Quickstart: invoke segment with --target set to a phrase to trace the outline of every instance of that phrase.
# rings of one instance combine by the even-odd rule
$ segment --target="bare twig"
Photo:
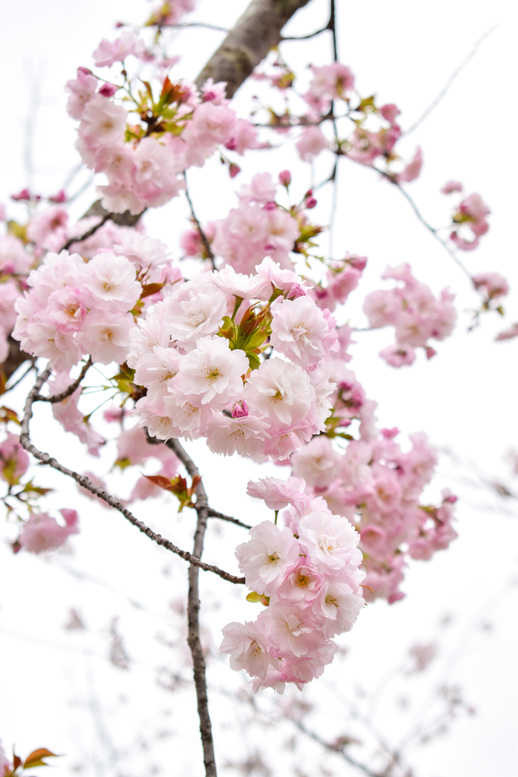
[[[230,522],[247,529],[251,529],[251,526],[241,521],[240,520],[224,514],[209,507],[209,517],[217,518],[225,521]]]
[[[217,81],[227,82],[226,95],[231,98],[237,90],[271,49],[278,45],[281,39],[281,31],[289,19],[301,8],[307,4],[310,0],[253,0],[196,79],[196,86],[201,87],[209,77]]]
[[[187,176],[184,171],[185,189],[185,194],[188,202],[192,217],[195,223],[206,252],[211,261],[213,269],[216,270],[215,256],[211,248],[210,243],[195,213],[193,204],[189,194],[187,182]]]
[[[468,278],[472,285],[472,277],[469,271],[435,228],[430,225],[423,216],[412,198],[402,186],[391,178],[391,176],[384,172],[373,166],[373,169],[388,179],[396,187],[409,203],[418,219],[440,244],[449,255],[460,268]]]
[[[440,103],[447,93],[455,80],[461,72],[475,55],[482,44],[494,31],[497,25],[494,25],[481,36],[476,42],[474,46],[463,61],[459,64],[451,74],[442,89],[436,97],[414,123],[407,129],[403,132],[403,136],[407,136],[415,130],[430,114]]]
[[[431,226],[422,214],[413,199],[404,188],[396,181],[392,175],[373,165],[366,165],[353,159],[343,152],[337,152],[337,155],[345,158],[354,163],[366,168],[373,170],[386,179],[400,192],[410,205],[416,216],[421,223],[434,237],[467,277],[472,285],[472,277],[469,271],[448,244],[441,236],[438,230]],[[333,178],[331,177],[322,182],[321,186]]]
[[[327,741],[314,732],[305,727],[299,720],[293,720],[294,725],[304,734],[327,750],[332,752],[341,757],[351,765],[363,772],[368,777],[383,777],[382,773],[373,771],[366,765],[349,755],[345,749],[346,745],[336,745]]]
[[[321,34],[329,30],[329,26],[327,24],[326,27],[321,28],[311,33],[305,35],[297,36],[281,36],[280,42],[291,41],[301,41],[310,39],[316,37]]]
[[[199,569],[191,563],[188,574],[189,584],[187,613],[188,617],[188,642],[193,662],[193,672],[197,698],[197,705],[206,777],[217,777],[211,722],[208,705],[208,694],[206,678],[206,665],[200,638],[200,630],[199,613],[200,609],[199,586]],[[196,503],[197,523],[194,538],[193,555],[200,560],[202,553],[209,512],[207,495],[201,479],[196,488]],[[170,439],[167,444],[170,449],[174,451],[187,470],[191,478],[200,478],[198,470],[194,462],[180,443],[174,439]]]
[[[93,362],[91,358],[90,356],[84,365],[79,375],[74,382],[63,391],[58,394],[49,396],[38,394],[34,397],[34,401],[43,401],[51,403],[59,403],[72,395],[79,386]]]
[[[229,33],[230,29],[209,23],[203,22],[192,21],[192,22],[179,23],[169,26],[173,29],[201,28],[224,33]]]

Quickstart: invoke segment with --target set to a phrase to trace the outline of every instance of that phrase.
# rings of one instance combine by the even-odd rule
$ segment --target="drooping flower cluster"
[[[272,479],[249,485],[249,494],[271,500],[271,490],[277,486],[274,502],[276,510],[290,505],[286,521],[289,528],[281,529],[269,521],[262,522],[250,531],[250,540],[238,546],[236,552],[240,568],[252,593],[247,598],[269,604],[253,622],[228,624],[223,630],[224,638],[220,649],[229,655],[232,669],[245,669],[253,679],[255,688],[272,687],[282,692],[285,682],[295,683],[299,688],[321,674],[338,649],[332,638],[352,627],[364,603],[360,584],[364,575],[359,566],[363,556],[358,548],[359,536],[347,519],[332,514],[322,498],[310,498],[303,493],[304,481],[292,479],[286,483]]]
[[[396,343],[379,354],[391,365],[395,367],[412,364],[416,358],[415,349],[419,347],[424,348],[428,359],[436,353],[429,340],[442,340],[452,333],[456,319],[456,311],[453,305],[453,294],[446,289],[442,291],[439,300],[435,298],[428,286],[417,281],[413,275],[409,264],[403,264],[395,268],[390,268],[382,274],[382,278],[394,280],[402,284],[394,289],[371,292],[365,297],[364,310],[373,329],[390,325],[395,327]]]

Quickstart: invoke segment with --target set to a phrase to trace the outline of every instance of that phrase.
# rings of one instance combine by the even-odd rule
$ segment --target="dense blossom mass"
[[[86,168],[104,177],[97,187],[106,218],[93,212],[73,224],[64,191],[45,199],[24,189],[12,199],[30,205],[24,223],[8,219],[0,243],[0,359],[6,360],[15,340],[41,371],[31,402],[51,401],[55,421],[78,438],[94,458],[107,442],[104,421],[115,431],[117,468],[140,467],[130,500],[110,495],[110,476],[71,474],[86,493],[120,505],[155,498],[165,489],[185,506],[195,507],[199,475],[184,479],[170,441],[202,439],[213,453],[288,466],[287,477],[250,479],[247,492],[275,513],[252,528],[235,552],[257,618],[225,626],[221,648],[233,669],[246,669],[256,688],[301,686],[320,675],[338,649],[334,638],[351,629],[365,602],[383,598],[392,603],[404,596],[403,583],[408,559],[429,559],[457,536],[452,522],[455,496],[446,490],[436,505],[422,495],[432,479],[437,457],[422,432],[405,439],[398,429],[378,428],[375,400],[368,397],[354,370],[355,339],[363,329],[392,328],[395,341],[379,354],[390,367],[410,366],[422,352],[428,360],[454,329],[457,317],[454,294],[445,288],[438,294],[416,278],[408,262],[389,267],[380,277],[390,285],[367,293],[362,283],[367,258],[347,252],[338,258],[325,256],[318,238],[325,228],[314,216],[319,192],[310,188],[295,196],[308,179],[303,165],[327,158],[373,167],[394,189],[404,187],[420,174],[424,155],[419,147],[408,161],[400,157],[401,113],[396,105],[361,97],[351,68],[340,62],[310,68],[306,91],[296,94],[296,77],[279,57],[254,74],[285,97],[285,113],[262,104],[248,120],[237,115],[221,84],[209,80],[199,88],[177,74],[177,60],[164,54],[162,38],[194,2],[165,3],[147,19],[155,37],[124,28],[115,40],[102,40],[93,53],[95,70],[82,65],[67,83],[69,115],[77,122],[77,149]],[[47,492],[29,479],[28,414],[20,438],[18,413],[2,406],[0,420],[6,432],[0,446],[0,475],[7,487],[6,503],[17,532],[12,541],[15,551],[40,553],[58,548],[80,529],[78,512],[64,507],[59,522],[41,503]],[[187,186],[187,173],[219,155],[235,197],[227,214],[199,222]],[[442,243],[449,252],[474,250],[488,229],[489,207],[473,192],[456,205]],[[178,241],[187,263],[174,258],[175,249],[146,234],[138,216],[183,196],[193,217],[179,229]],[[243,171],[256,148],[263,154],[280,139],[292,139],[301,162],[293,170]],[[509,286],[498,272],[483,272],[470,276],[483,310],[499,310]],[[103,365],[103,392],[116,402],[97,413],[83,410],[86,390],[96,385],[92,365]],[[347,303],[351,295],[362,296],[365,319],[352,324]],[[441,190],[450,197],[462,193],[462,184],[450,180]],[[140,477],[141,467],[151,461],[156,474]],[[0,771],[11,767],[0,747]],[[516,326],[499,337],[517,336]]]

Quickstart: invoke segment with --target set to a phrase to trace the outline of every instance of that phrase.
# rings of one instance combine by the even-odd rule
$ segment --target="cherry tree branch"
[[[365,168],[373,170],[381,176],[385,178],[395,187],[408,202],[417,218],[421,223],[433,236],[468,278],[472,284],[472,277],[469,271],[444,239],[440,235],[438,230],[431,225],[425,218],[420,211],[415,202],[403,186],[394,180],[393,176],[374,165],[366,165],[353,159],[343,152],[336,151],[337,157],[345,158],[352,162]],[[331,175],[315,187],[314,190],[334,180],[336,175],[335,168]]]
[[[290,18],[301,8],[307,4],[310,0],[252,0],[247,9],[205,66],[196,80],[196,86],[201,87],[208,78],[213,78],[215,82],[223,81],[227,83],[226,93],[229,98],[233,96],[237,90],[271,49],[278,45],[281,39],[281,31]]]
[[[496,30],[496,24],[483,34],[476,42],[471,50],[465,58],[454,70],[450,75],[448,79],[436,97],[412,125],[403,132],[403,136],[407,136],[418,128],[440,103],[447,93],[455,80],[469,62],[476,54],[482,43]]]
[[[360,770],[368,777],[383,777],[383,773],[373,771],[366,765],[349,755],[345,749],[347,745],[334,744],[325,740],[315,732],[308,729],[299,721],[293,720],[294,724],[299,731],[320,745],[325,749],[332,752],[341,757],[352,766]]]
[[[102,205],[100,200],[96,200],[88,209],[81,218],[84,219],[96,216],[100,217],[100,221],[80,236],[73,237],[67,240],[61,250],[67,250],[73,245],[81,242],[94,235],[105,224],[110,221],[119,226],[132,227],[136,225],[143,214],[145,213],[146,209],[137,214],[133,214],[128,211],[121,213],[116,213],[105,209]]]
[[[412,198],[404,188],[387,174],[373,166],[373,169],[390,180],[392,184],[396,187],[409,203],[418,219],[440,244],[453,260],[460,268],[468,278],[472,285],[472,277],[469,271],[443,238],[442,238],[437,229],[431,226],[423,216]]]
[[[205,770],[206,777],[217,777],[211,722],[208,705],[208,694],[206,676],[206,664],[200,637],[200,629],[199,614],[200,610],[199,581],[199,568],[192,563],[189,568],[188,577],[189,583],[187,612],[188,620],[188,635],[187,639],[193,662],[193,672],[197,698],[197,704]],[[195,508],[197,515],[197,523],[194,537],[193,550],[193,556],[200,559],[202,554],[209,512],[207,495],[201,478],[196,488],[196,501]],[[177,439],[169,439],[166,444],[178,457],[186,469],[191,478],[200,478],[198,469],[194,462]]]
[[[85,376],[88,370],[93,364],[91,357],[90,357],[84,365],[80,373],[74,382],[61,392],[57,394],[49,396],[38,394],[34,396],[34,401],[42,401],[52,403],[59,403],[72,395],[76,390]]]
[[[196,215],[192,201],[189,194],[187,182],[187,176],[184,171],[185,190],[185,194],[190,210],[192,218],[195,223],[201,240],[204,246],[206,252],[211,261],[213,269],[216,269],[215,256],[213,252],[209,241]]]
[[[215,566],[201,561],[196,555],[182,549],[160,535],[134,516],[121,502],[93,482],[87,477],[65,466],[45,452],[36,447],[30,440],[29,426],[32,415],[34,402],[42,387],[50,375],[50,370],[46,369],[38,378],[26,399],[21,427],[20,440],[22,447],[43,463],[75,480],[79,485],[102,500],[122,514],[128,521],[154,542],[199,568],[209,571],[234,584],[245,584],[245,579],[233,575]]]
[[[229,522],[231,522],[248,530],[252,528],[252,526],[243,522],[240,520],[230,516],[224,514],[209,507],[209,517],[213,517]]]

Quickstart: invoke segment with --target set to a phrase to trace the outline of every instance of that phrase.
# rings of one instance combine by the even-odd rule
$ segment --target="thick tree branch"
[[[301,8],[307,4],[310,0],[253,0],[196,79],[196,86],[201,87],[209,77],[216,82],[223,81],[227,83],[227,97],[232,97],[238,89],[267,54],[270,49],[278,45],[281,39],[281,31],[290,18]]]

